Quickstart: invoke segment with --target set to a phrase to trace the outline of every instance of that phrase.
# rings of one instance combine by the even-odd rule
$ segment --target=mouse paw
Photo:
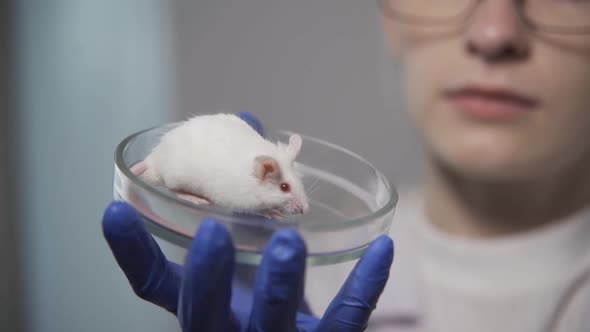
[[[284,215],[280,210],[271,210],[263,213],[262,216],[266,217],[268,219],[281,219],[285,216]]]
[[[211,203],[209,200],[201,196],[196,195],[188,193],[187,192],[174,190],[173,192],[175,193],[178,198],[188,201],[196,205],[210,205]]]

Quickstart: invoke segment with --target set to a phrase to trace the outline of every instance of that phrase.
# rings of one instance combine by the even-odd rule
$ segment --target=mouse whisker
[[[320,186],[315,186],[314,188],[307,193],[305,194],[308,196],[309,196],[315,192],[319,187]]]
[[[318,182],[319,181],[319,177],[316,177],[312,183],[308,186],[308,189],[310,189],[314,187]]]
[[[316,178],[314,182],[308,187],[306,191],[306,195],[310,195],[312,193],[318,188],[319,184],[319,178]]]

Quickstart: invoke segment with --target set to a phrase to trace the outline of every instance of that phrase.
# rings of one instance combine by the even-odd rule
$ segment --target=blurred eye
[[[290,185],[287,183],[281,183],[281,186],[280,184],[281,191],[286,192],[290,192]]]

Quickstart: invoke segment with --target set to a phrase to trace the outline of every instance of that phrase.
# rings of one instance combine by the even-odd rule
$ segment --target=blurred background
[[[103,239],[100,224],[103,209],[112,197],[113,154],[116,144],[129,133],[165,122],[181,120],[188,115],[224,111],[250,111],[266,124],[295,130],[340,144],[366,157],[400,187],[413,183],[419,174],[419,153],[416,139],[403,113],[398,68],[384,49],[376,0],[200,0],[196,1],[114,0],[56,0],[52,1],[0,0],[0,270],[0,331],[179,331],[175,317],[135,297]],[[180,258],[184,253],[161,241],[165,254]]]

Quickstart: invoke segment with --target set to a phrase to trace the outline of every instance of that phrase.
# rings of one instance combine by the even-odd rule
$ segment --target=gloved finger
[[[166,309],[176,314],[181,276],[181,267],[168,261],[151,235],[145,230],[139,216],[132,207],[123,202],[114,201],[108,205],[103,215],[102,225],[104,236],[118,264],[126,276],[134,292],[141,298]]]
[[[248,331],[291,331],[295,329],[295,320],[297,308],[303,296],[306,250],[303,241],[294,230],[283,230],[274,234],[264,251],[262,260],[256,275],[253,305]]]
[[[185,261],[185,272],[181,287],[179,304],[178,317],[183,331],[230,331],[237,330],[237,326],[231,325],[235,323],[230,310],[231,287],[234,265],[234,248],[229,233],[222,224],[209,219],[203,221],[191,245]]]
[[[248,112],[239,112],[235,114],[246,122],[253,128],[262,136],[264,137],[264,129],[261,123],[258,118],[257,118],[252,114]]]
[[[393,242],[389,237],[381,236],[372,243],[363,256],[356,265],[339,292],[327,309],[318,326],[318,331],[336,331],[340,332],[365,331],[369,318],[376,305],[389,277],[389,272],[393,259]]]

